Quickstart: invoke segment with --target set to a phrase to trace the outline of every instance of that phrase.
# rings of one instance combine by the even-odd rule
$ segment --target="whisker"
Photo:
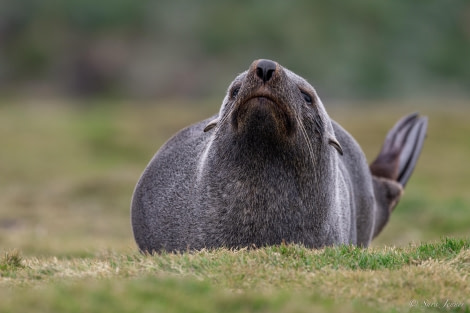
[[[313,163],[316,163],[316,158],[314,153],[306,131],[305,127],[302,122],[299,118],[298,116],[294,115],[296,120],[299,125],[300,131],[301,129],[302,136],[306,142],[309,153],[309,155]]]
[[[219,128],[224,124],[231,114],[229,113],[225,114],[221,119],[222,120],[219,120],[216,127]],[[231,112],[231,110],[227,110],[227,112]]]

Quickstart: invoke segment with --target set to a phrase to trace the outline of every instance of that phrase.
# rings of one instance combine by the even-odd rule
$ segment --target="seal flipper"
[[[372,175],[379,177],[387,178],[398,182],[404,187],[409,179],[422,149],[423,143],[426,136],[427,124],[427,117],[418,117],[418,113],[413,113],[401,119],[387,134],[385,141],[379,154],[375,160],[371,163],[370,168]]]
[[[378,177],[372,176],[373,180],[373,184],[376,206],[375,222],[374,227],[373,238],[375,238],[381,231],[387,223],[389,219],[391,213],[401,197],[403,193],[403,188],[398,182],[385,178]]]
[[[418,117],[417,112],[401,118],[387,134],[385,141],[379,154],[375,160],[371,163],[370,168],[372,175],[377,208],[375,225],[373,237],[377,236],[388,221],[390,214],[400,199],[404,187],[408,181],[416,165],[417,160],[421,152],[426,133],[428,120],[427,117]]]
[[[427,127],[428,121],[427,117],[421,117],[416,120],[408,134],[407,138],[400,154],[400,161],[398,171],[399,173],[398,182],[404,187],[408,181],[415,167],[423,146],[424,140],[426,136]]]

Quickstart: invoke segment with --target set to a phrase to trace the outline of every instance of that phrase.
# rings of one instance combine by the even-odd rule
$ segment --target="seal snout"
[[[286,96],[283,92],[286,81],[283,77],[283,68],[277,63],[273,61],[265,59],[260,59],[253,62],[246,74],[242,85],[237,95],[231,116],[232,125],[238,134],[247,134],[256,135],[258,139],[270,137],[282,140],[292,135],[296,125],[293,111],[289,104],[286,100]]]
[[[257,62],[256,67],[256,76],[261,79],[262,79],[264,83],[268,82],[273,76],[277,69],[277,65],[274,61],[262,59]]]

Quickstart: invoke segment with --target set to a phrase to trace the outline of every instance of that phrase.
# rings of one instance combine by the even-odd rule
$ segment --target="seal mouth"
[[[252,95],[246,98],[243,102],[244,103],[245,103],[253,99],[257,98],[261,100],[267,100],[277,105],[279,105],[277,101],[273,98],[271,94],[266,92],[261,92]]]
[[[289,136],[293,133],[294,127],[294,119],[288,106],[274,97],[268,92],[258,92],[248,96],[236,105],[232,115],[232,124],[235,130],[239,133],[245,131],[253,132],[267,135],[271,134],[277,136]]]
[[[244,106],[249,110],[272,110],[277,111],[280,106],[280,105],[274,98],[269,95],[263,95],[254,95],[249,97],[239,105]]]

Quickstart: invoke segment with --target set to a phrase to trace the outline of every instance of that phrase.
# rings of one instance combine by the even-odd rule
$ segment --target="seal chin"
[[[264,95],[255,95],[250,97],[246,100],[238,104],[232,114],[232,125],[236,133],[241,134],[249,133],[260,137],[261,138],[266,136],[283,138],[291,136],[294,130],[295,125],[293,115],[286,105],[278,102],[270,96],[262,94]]]

